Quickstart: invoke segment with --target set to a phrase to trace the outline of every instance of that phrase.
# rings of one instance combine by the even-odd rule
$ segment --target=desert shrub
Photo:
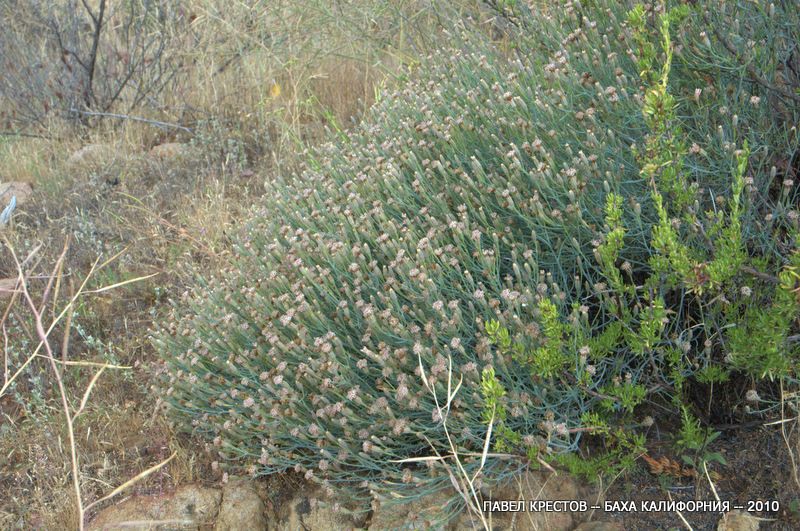
[[[752,32],[783,19],[746,2],[735,12],[682,5],[668,11],[599,0],[530,14],[510,50],[499,51],[477,35],[464,31],[456,48],[427,58],[404,87],[376,103],[362,126],[309,154],[307,172],[275,180],[241,236],[231,267],[176,301],[173,319],[154,335],[166,361],[165,396],[182,426],[206,437],[223,463],[263,474],[294,469],[355,501],[402,502],[451,485],[446,466],[409,464],[405,459],[449,452],[445,425],[468,472],[489,483],[544,459],[590,473],[626,466],[642,447],[645,421],[637,420],[637,407],[649,399],[673,405],[693,428],[686,387],[696,382],[722,382],[736,374],[794,380],[798,348],[788,336],[797,329],[797,197],[786,170],[771,169],[781,159],[795,160],[797,139],[784,117],[799,113],[791,97],[782,97],[783,108],[767,105],[778,62],[762,62],[758,83],[718,39],[708,38],[709,20],[726,33],[733,16]],[[593,463],[574,458],[582,433],[603,437],[608,452]],[[493,447],[498,453],[481,466],[481,452],[490,422],[494,427]],[[442,410],[426,387],[445,397],[460,382],[455,399]],[[776,58],[791,55],[791,38],[771,44]]]
[[[129,112],[145,103],[150,104],[161,97],[163,91],[173,86],[182,66],[177,50],[181,44],[176,34],[186,23],[182,8],[171,3],[148,0],[110,3],[104,0],[94,3],[81,2],[70,0],[54,4],[35,0],[13,0],[0,7],[0,20],[6,29],[0,37],[0,60],[3,68],[0,77],[0,119],[6,131],[47,127],[54,119],[86,119],[84,112]]]

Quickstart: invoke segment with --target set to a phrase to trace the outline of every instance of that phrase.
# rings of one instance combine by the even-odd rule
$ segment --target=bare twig
[[[95,385],[97,381],[102,374],[106,368],[106,366],[102,366],[95,374],[87,387],[85,391],[79,407],[77,411],[73,415],[73,422],[83,411],[88,401],[89,396]]]
[[[93,367],[110,369],[114,369],[129,370],[133,368],[132,366],[114,365],[115,364],[104,363],[85,361],[63,361],[56,359],[56,363],[62,365],[66,366],[87,367]],[[35,357],[47,357],[38,353]]]
[[[680,511],[676,510],[676,513],[682,522],[686,527],[689,531],[693,531],[693,528],[686,519]],[[667,493],[668,496],[670,501],[672,502],[672,498],[671,494],[668,490]]]
[[[800,477],[798,477],[798,468],[794,450],[793,450],[786,432],[786,422],[780,423],[781,429],[781,434],[785,442],[792,466],[791,468],[792,472],[792,478],[796,485],[800,488]],[[786,398],[784,393],[783,384],[783,380],[781,380],[781,415],[782,419],[786,419],[785,412],[785,402]],[[798,419],[795,416],[795,421]]]
[[[104,25],[104,18],[106,6],[106,0],[100,0],[97,16],[94,14],[86,2],[86,0],[82,0],[83,5],[90,16],[94,25],[94,29],[92,39],[92,43],[86,75],[86,85],[84,95],[84,101],[87,107],[91,107],[94,99],[93,86],[100,40]]]
[[[75,491],[78,513],[80,517],[79,524],[80,531],[84,531],[84,511],[81,493],[78,460],[73,423],[73,418],[71,414],[65,387],[60,372],[57,367],[49,341],[42,322],[41,316],[27,288],[25,276],[21,265],[12,247],[8,245],[16,265],[22,292],[34,316],[37,333],[46,351],[58,387],[69,438],[73,485]],[[44,297],[42,303],[47,302]]]
[[[44,134],[29,133],[18,131],[0,131],[0,136],[15,137],[21,137],[42,139],[46,139],[50,140],[55,138],[51,136]]]
[[[744,266],[741,270],[745,272],[771,283],[776,284],[780,283],[780,280],[776,277],[759,271],[753,268],[748,266]]]
[[[76,294],[59,314],[51,323],[45,335],[45,340],[61,319],[65,316],[67,312],[72,311],[73,305],[81,294],[84,288],[88,282],[91,276],[97,268],[98,258],[93,265]],[[0,388],[0,397],[4,394],[15,380],[37,356],[45,342],[40,338],[39,343],[27,360],[18,368],[9,380],[5,382],[2,388]],[[19,270],[32,258],[30,253],[27,259],[19,266]],[[6,239],[6,245],[11,249],[11,246]],[[38,250],[39,246],[33,250]]]
[[[66,313],[66,319],[62,341],[61,356],[62,361],[65,362],[67,361],[70,337],[71,325],[73,312],[71,311]],[[74,290],[72,281],[70,280],[71,295],[74,295]],[[53,314],[55,311],[55,302],[53,308]]]
[[[8,380],[9,375],[8,364],[8,336],[6,327],[5,322],[2,322],[2,329],[4,341],[4,345],[3,370],[3,383],[5,384]]]
[[[713,494],[717,502],[720,502],[720,498],[713,482],[708,471],[707,463],[704,459],[702,462],[703,469],[710,486]]]
[[[61,272],[66,254],[70,244],[71,237],[67,236],[64,243],[64,246],[51,275],[49,275],[49,279],[43,294],[41,297],[41,304],[38,313],[43,315],[46,303],[49,298],[50,291],[57,277],[59,280],[57,283],[60,283]]]
[[[107,117],[142,122],[164,129],[172,128],[182,130],[191,134],[193,130],[187,127],[181,125],[130,115],[106,112],[80,110],[74,108],[70,108],[70,112],[88,116]]]
[[[449,467],[447,471],[454,486],[469,508],[473,512],[479,517],[484,528],[488,531],[490,527],[481,508],[479,496],[475,488],[475,482],[484,467],[488,452],[494,418],[494,414],[492,417],[481,457],[480,467],[471,478],[460,459],[459,453],[447,427],[447,419],[451,404],[463,382],[463,375],[453,390],[452,383],[452,357],[449,361],[447,387],[447,399],[444,406],[440,405],[434,384],[429,381],[425,374],[425,370],[422,361],[421,354],[418,354],[418,359],[421,379],[433,398],[450,450],[450,457],[455,461],[458,477],[455,476]],[[428,441],[436,455],[432,459],[444,462],[444,459],[432,443]],[[416,459],[407,459],[408,463]]]

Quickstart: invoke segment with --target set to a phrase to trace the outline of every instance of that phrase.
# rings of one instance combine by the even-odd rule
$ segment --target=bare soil
[[[726,464],[711,463],[707,466],[718,499],[730,501],[732,506],[743,506],[746,510],[750,503],[778,501],[780,509],[777,513],[751,512],[754,516],[764,518],[760,522],[760,530],[790,531],[800,528],[800,488],[793,473],[793,466],[789,452],[779,426],[763,426],[724,430],[712,447],[724,456]],[[644,461],[640,460],[638,466],[613,483],[605,495],[608,500],[633,500],[638,503],[644,500],[715,500],[715,493],[704,474],[694,478],[677,478],[665,475],[653,475]],[[665,529],[686,529],[676,513],[617,512],[603,516],[622,523],[627,530]],[[695,531],[716,529],[720,515],[708,512],[682,514]],[[673,460],[680,461],[666,438],[650,445],[649,452],[652,457],[666,456]],[[796,433],[788,441],[794,440],[794,450],[796,455],[797,437]]]

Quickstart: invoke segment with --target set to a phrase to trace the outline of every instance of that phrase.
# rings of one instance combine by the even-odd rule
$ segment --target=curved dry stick
[[[20,289],[34,316],[37,335],[47,354],[59,390],[63,411],[67,425],[70,447],[71,462],[73,481],[79,517],[79,530],[84,531],[84,512],[81,494],[77,450],[75,439],[72,416],[70,412],[66,391],[60,372],[57,367],[49,341],[48,336],[49,332],[45,332],[40,313],[28,291],[22,267],[12,247],[8,245],[17,268]]]

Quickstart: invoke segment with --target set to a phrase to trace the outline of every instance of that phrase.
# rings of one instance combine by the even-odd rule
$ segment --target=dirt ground
[[[779,426],[765,426],[725,430],[714,444],[714,449],[720,452],[726,460],[725,466],[714,462],[707,467],[718,499],[730,501],[732,506],[742,505],[746,510],[751,502],[779,502],[779,512],[751,512],[760,519],[760,530],[794,530],[800,528],[800,486],[793,477],[791,458]],[[715,493],[706,477],[680,479],[666,475],[653,475],[647,464],[640,459],[638,466],[614,482],[606,493],[606,500],[635,500],[638,506],[644,500],[709,501],[715,500]],[[662,529],[687,529],[676,513],[617,512],[603,516],[621,523],[629,530]],[[682,514],[695,531],[716,529],[720,515],[707,512]],[[652,457],[666,456],[675,460],[679,459],[665,440],[664,444],[651,444],[648,449]],[[794,437],[795,451],[797,444],[796,433]]]

